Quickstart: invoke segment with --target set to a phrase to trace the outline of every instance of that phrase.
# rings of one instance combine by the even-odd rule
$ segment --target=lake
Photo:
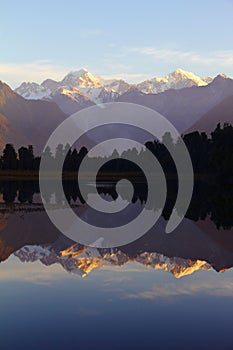
[[[233,349],[233,335],[232,330],[233,316],[233,231],[228,219],[232,214],[227,215],[223,205],[230,206],[212,197],[212,202],[202,199],[203,191],[196,191],[191,208],[179,227],[171,234],[164,233],[167,220],[165,212],[153,228],[143,236],[135,241],[121,247],[107,248],[88,247],[72,240],[59,232],[50,221],[43,207],[37,183],[5,182],[1,185],[0,224],[0,281],[1,326],[0,331],[1,349],[64,349],[68,348],[105,349]],[[86,220],[110,227],[112,218],[108,220],[106,216],[93,217],[93,213],[73,188],[70,201],[77,215]],[[123,220],[128,220],[139,212],[143,204],[143,193],[131,202]],[[100,191],[106,200],[111,200],[114,188],[102,185]],[[89,186],[86,193],[91,193],[93,186]],[[53,194],[51,189],[51,200],[55,198]],[[199,206],[195,198],[199,197]]]

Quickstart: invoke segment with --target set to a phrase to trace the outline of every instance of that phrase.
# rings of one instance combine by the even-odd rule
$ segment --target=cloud
[[[24,81],[29,82],[27,81],[40,83],[49,78],[60,81],[69,71],[74,70],[74,68],[75,67],[62,67],[54,64],[47,60],[38,61],[25,63],[10,63],[0,62],[0,80],[4,81],[8,84],[13,88],[17,87]],[[107,79],[124,79],[130,82],[133,82],[143,80],[149,78],[148,74],[132,73],[126,73],[128,66],[120,63],[116,64],[112,63],[105,66],[109,69],[114,72],[122,70],[122,73],[108,74],[101,75],[102,78]],[[75,70],[81,69],[81,67],[75,68]]]
[[[196,280],[191,281],[189,280],[185,283],[180,284],[174,283],[153,286],[152,289],[134,293],[128,293],[123,296],[123,299],[140,299],[153,300],[157,299],[161,297],[172,297],[177,296],[188,295],[192,296],[198,294],[202,294],[212,296],[226,296],[233,297],[233,281],[229,279],[225,280],[217,279],[213,279],[209,281],[194,281]]]
[[[50,61],[44,60],[40,61],[25,63],[10,63],[0,62],[0,79],[5,81],[9,84],[14,88],[18,86],[23,81],[30,81],[41,82],[47,78],[51,78],[57,80],[59,80],[67,73],[68,69],[63,67],[58,66],[53,64]]]
[[[114,62],[109,60],[104,60],[104,65],[105,69],[113,71],[124,71],[122,70],[128,71],[130,69],[129,65],[122,63],[118,63],[120,62],[116,63],[114,60]]]
[[[231,50],[220,51],[210,52],[207,54],[202,54],[192,51],[173,50],[165,49],[161,49],[153,47],[136,47],[128,49],[129,52],[138,53],[143,55],[150,56],[157,60],[168,62],[177,62],[177,64],[181,63],[185,64],[190,63],[208,66],[209,65],[214,64],[218,66],[233,66],[233,51]]]
[[[7,263],[2,264],[1,268],[0,281],[2,282],[17,281],[42,285],[51,285],[53,281],[64,279],[64,280],[70,278],[70,275],[65,273],[63,269],[59,264],[55,264],[51,265],[46,269],[42,266],[40,261],[36,261],[32,263],[24,263],[19,261],[15,256],[11,256],[7,261]]]
[[[118,53],[113,57],[104,59],[104,67],[103,65],[104,74],[100,74],[103,79],[111,79],[109,80],[118,79],[122,79],[130,83],[135,83],[149,78],[149,74],[139,73],[131,73],[132,67],[128,64],[120,62],[121,58],[125,56],[125,54],[122,54]]]
[[[104,283],[108,285],[112,285],[112,283],[118,283],[116,284],[121,283],[128,282],[132,280],[133,279],[128,276],[123,275],[117,276],[118,275],[114,275],[110,277],[109,277],[104,280]]]

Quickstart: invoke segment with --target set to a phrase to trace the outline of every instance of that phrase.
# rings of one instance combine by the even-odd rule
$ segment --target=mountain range
[[[110,102],[128,102],[142,105],[154,109],[163,115],[182,133],[196,130],[210,132],[215,128],[218,122],[233,122],[232,102],[233,98],[233,79],[221,74],[214,78],[208,77],[200,77],[190,72],[178,69],[162,78],[156,77],[137,84],[130,84],[122,80],[109,80],[94,76],[85,69],[68,73],[60,82],[48,78],[41,84],[24,82],[14,91],[5,83],[0,82],[0,147],[9,142],[14,143],[16,147],[33,143],[37,152],[41,152],[46,141],[53,130],[71,114],[82,109],[96,104]]]
[[[88,100],[94,103],[103,103],[116,101],[119,96],[134,88],[146,94],[155,94],[163,92],[169,89],[179,89],[194,86],[205,86],[213,80],[211,77],[199,77],[192,73],[184,71],[180,68],[162,78],[156,77],[149,79],[138,84],[130,84],[123,80],[117,79],[112,80],[94,76],[84,68],[80,69],[82,70],[69,72],[61,81],[55,81],[47,78],[42,84],[23,82],[15,91],[23,97],[27,99],[41,99],[56,100],[59,105],[64,112],[70,113],[71,109],[59,102],[58,96],[62,95],[69,97],[72,101],[82,105],[84,103]],[[72,112],[78,107],[74,104],[74,108]]]

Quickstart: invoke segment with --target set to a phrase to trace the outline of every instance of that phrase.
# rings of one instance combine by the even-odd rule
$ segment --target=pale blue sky
[[[81,1],[69,0],[65,1],[43,0],[34,2],[27,0],[16,1],[11,0],[1,2],[0,20],[0,40],[1,44],[0,67],[0,78],[15,87],[23,80],[40,82],[49,77],[59,79],[69,71],[84,67],[88,68],[94,75],[122,77],[131,82],[138,82],[153,76],[161,76],[180,67],[200,75],[215,75],[222,72],[233,77],[233,0],[198,0],[194,1],[184,0],[147,0],[141,1],[125,0],[111,1],[107,0],[89,1]]]

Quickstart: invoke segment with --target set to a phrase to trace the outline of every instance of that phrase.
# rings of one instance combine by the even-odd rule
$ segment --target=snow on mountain
[[[213,80],[215,78],[208,76],[206,77],[201,77],[201,81],[202,80],[208,84],[210,84]]]
[[[195,123],[207,112],[226,98],[233,95],[233,80],[223,75],[219,75],[209,84],[202,86],[193,86],[181,89],[169,89],[161,93],[156,94],[142,93],[141,94],[137,91],[133,91],[131,90],[120,96],[116,101],[139,104],[151,108],[163,115],[182,133],[187,131]],[[222,115],[222,119],[224,122],[224,115]],[[214,124],[212,128],[216,128]]]
[[[117,93],[121,95],[122,94],[129,90],[131,84],[128,83],[121,79],[105,79],[99,78],[102,84],[107,90],[114,91]]]
[[[50,96],[51,92],[51,90],[43,86],[33,82],[23,82],[19,87],[15,89],[16,94],[17,93],[26,99],[35,100],[37,100],[47,98]]]
[[[96,88],[92,88],[92,87],[90,88],[82,88],[81,91],[87,96],[88,96],[90,100],[96,103],[103,103],[112,102],[116,100],[119,95],[117,92],[110,90],[108,90],[104,87]]]
[[[204,86],[211,82],[212,78],[208,77],[206,78],[202,78],[190,72],[185,71],[179,68],[173,72],[161,78],[157,77],[147,80],[141,83],[137,84],[137,88],[143,92],[148,94],[149,93],[160,93],[165,91],[169,89],[180,89],[188,87],[197,86]]]
[[[42,82],[41,86],[42,86],[47,89],[51,91],[50,92],[54,93],[59,87],[60,82],[55,81],[51,79],[46,79],[46,80]]]
[[[62,87],[59,87],[59,88],[55,90],[55,92],[51,95],[54,96],[57,94],[65,95],[74,100],[78,102],[80,102],[84,100],[88,100],[87,96],[81,91],[78,88],[74,87],[70,88],[70,89]]]
[[[106,86],[101,78],[94,77],[93,75],[84,68],[77,71],[72,71],[65,76],[62,80],[57,82],[51,79],[46,80],[40,85],[36,83],[22,83],[15,91],[20,95],[27,99],[49,99],[53,100],[56,95],[55,102],[59,94],[66,95],[66,97],[76,101],[76,103],[83,102],[83,97],[85,100],[89,100],[95,103],[100,103],[111,102],[115,100],[119,95],[117,91],[110,86]],[[67,112],[67,108],[59,105],[62,110]],[[123,83],[118,83],[119,87]],[[122,88],[122,92],[126,90]]]
[[[91,87],[92,88],[99,88],[103,86],[98,78],[95,77],[89,72],[85,68],[81,68],[83,69],[76,71],[72,71],[66,75],[60,83],[61,86],[77,87],[80,88],[78,89]]]
[[[182,81],[189,86],[194,86],[192,85],[201,86],[205,86],[206,84],[200,77],[196,75],[191,72],[185,71],[179,68],[178,69],[171,73],[166,76],[165,79],[167,79],[171,81],[172,84],[173,80],[175,82],[182,82]],[[186,85],[185,87],[187,87]]]
[[[81,109],[91,106],[93,104],[87,96],[82,92],[78,89],[74,87],[69,89],[61,87],[55,90],[50,96],[51,100],[57,104],[63,112],[69,115],[74,113]]]
[[[111,102],[115,100],[119,95],[114,89],[105,87],[103,81],[99,78],[95,77],[89,72],[84,68],[80,69],[82,70],[77,71],[73,71],[66,75],[60,83],[60,86],[66,87],[67,90],[72,90],[74,87],[78,89],[85,95],[94,103],[100,103]]]

